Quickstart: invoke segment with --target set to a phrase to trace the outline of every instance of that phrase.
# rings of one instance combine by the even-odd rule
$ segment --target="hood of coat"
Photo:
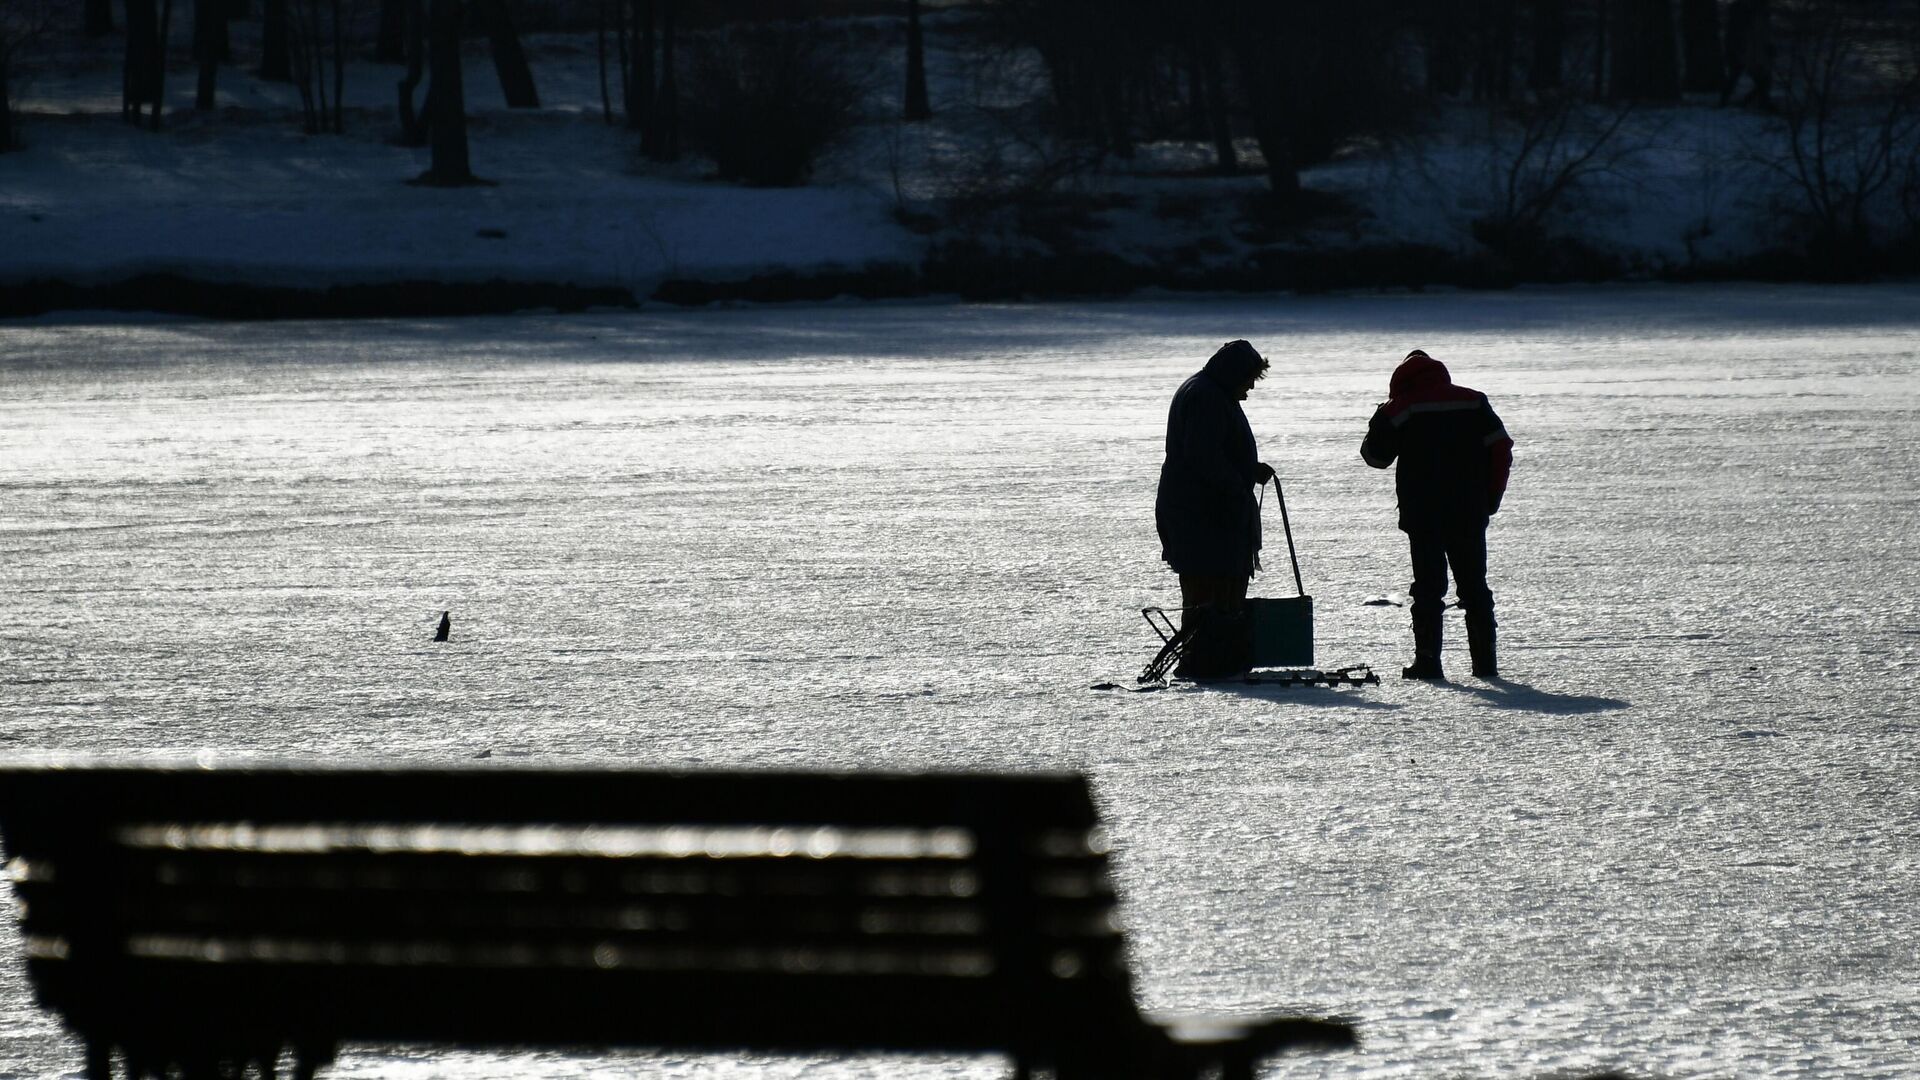
[[[1413,350],[1395,370],[1390,380],[1390,397],[1401,398],[1451,385],[1450,374],[1444,364],[1431,358],[1422,350]]]
[[[1229,390],[1235,390],[1247,384],[1262,368],[1264,360],[1251,344],[1245,340],[1233,340],[1222,345],[1208,361],[1202,370],[1211,378]]]

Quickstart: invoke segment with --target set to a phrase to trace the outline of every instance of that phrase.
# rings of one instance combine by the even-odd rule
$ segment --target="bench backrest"
[[[93,1045],[149,1061],[270,1056],[290,1047],[324,1058],[342,1041],[428,1041],[481,1045],[650,1045],[698,1048],[1002,1050],[1045,1059],[1039,1040],[1122,1039],[1118,1025],[1137,1024],[1096,811],[1084,779],[1066,775],[861,775],[486,768],[351,768],[40,765],[0,767],[0,834],[21,911],[29,967],[41,999]]]

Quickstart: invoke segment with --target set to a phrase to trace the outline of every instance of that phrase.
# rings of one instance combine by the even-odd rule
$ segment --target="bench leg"
[[[315,1080],[318,1070],[332,1061],[337,1047],[315,1045],[293,1047],[293,1080]]]
[[[85,1052],[85,1080],[112,1080],[112,1048],[110,1044],[93,1040],[87,1040]]]

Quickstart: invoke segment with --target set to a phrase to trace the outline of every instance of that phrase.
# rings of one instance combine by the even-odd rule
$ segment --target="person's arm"
[[[1384,469],[1392,465],[1399,453],[1399,433],[1387,414],[1388,403],[1382,403],[1371,418],[1367,434],[1361,446],[1361,455],[1366,464],[1377,469]]]
[[[1189,403],[1188,412],[1181,429],[1183,455],[1191,467],[1192,477],[1199,485],[1222,496],[1248,496],[1255,481],[1246,474],[1230,449],[1229,433],[1234,429],[1234,418],[1229,412],[1230,404],[1221,398],[1217,400],[1197,400]]]
[[[1482,399],[1482,414],[1485,433],[1482,440],[1489,453],[1489,473],[1488,506],[1489,514],[1497,513],[1503,499],[1511,470],[1513,441],[1508,435],[1503,424],[1483,394]]]

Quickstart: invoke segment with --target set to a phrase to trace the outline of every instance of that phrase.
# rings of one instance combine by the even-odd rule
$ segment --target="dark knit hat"
[[[1229,385],[1236,385],[1252,378],[1262,378],[1270,363],[1245,339],[1237,339],[1223,344],[1207,362],[1205,370]]]

